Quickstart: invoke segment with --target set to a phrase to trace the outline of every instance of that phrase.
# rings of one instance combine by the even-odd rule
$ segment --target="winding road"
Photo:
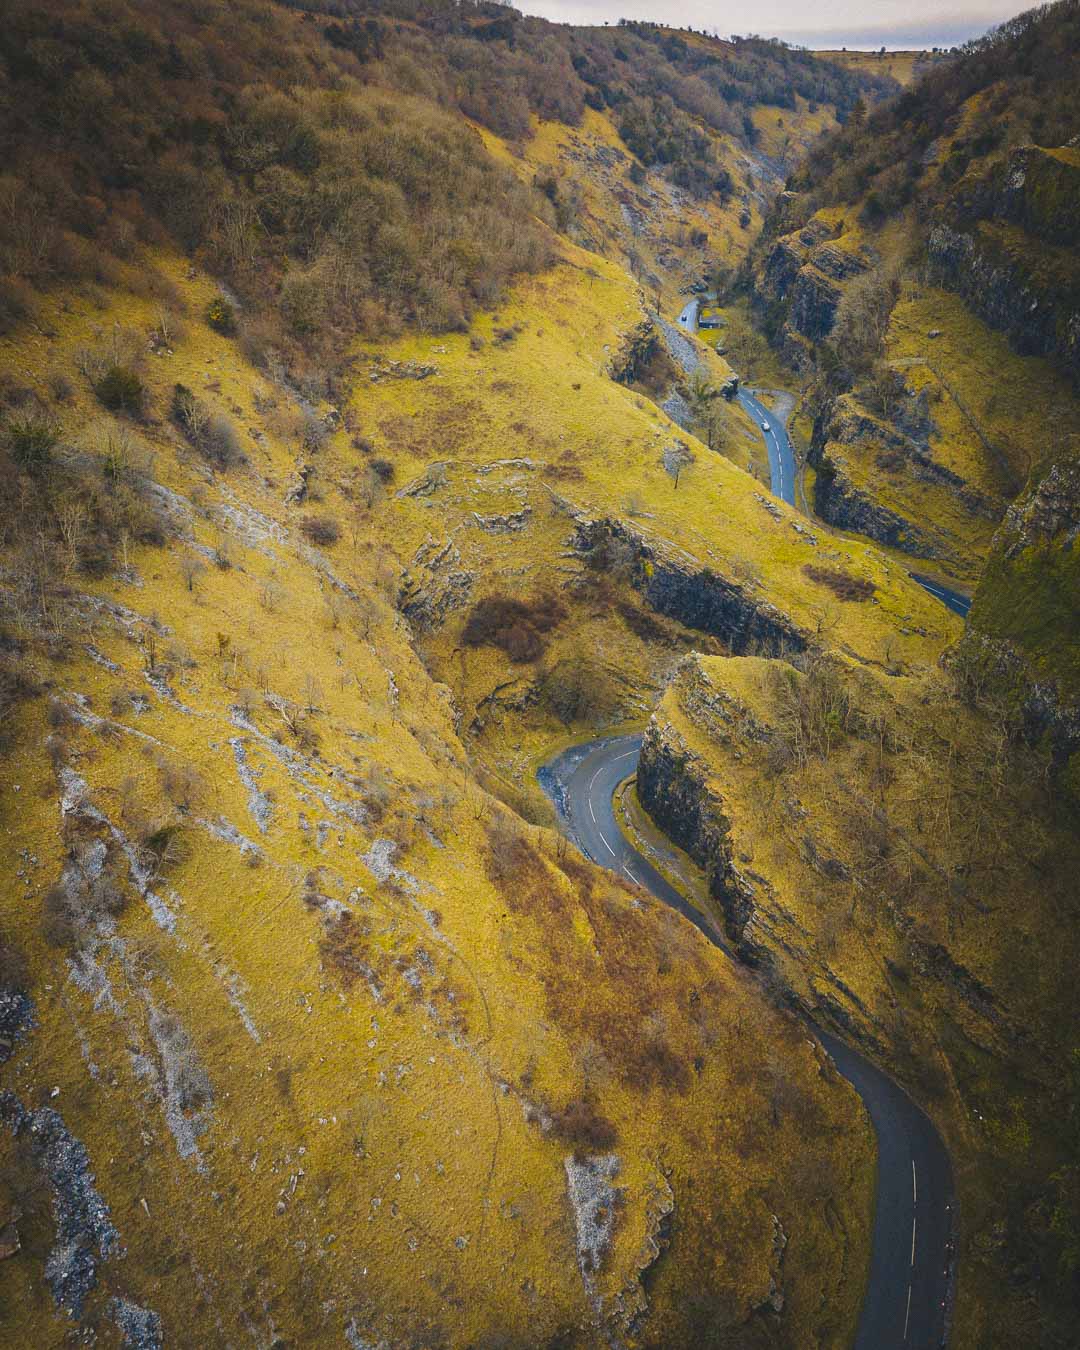
[[[795,506],[796,461],[790,439],[783,419],[776,416],[749,391],[740,387],[737,394],[738,401],[753,419],[762,433],[769,460],[772,494],[790,505]]]
[[[770,467],[770,492],[791,506],[795,506],[796,460],[784,419],[776,416],[757,399],[751,391],[740,387],[737,396],[739,403],[754,420],[763,437]],[[909,572],[911,579],[953,612],[966,619],[972,602],[969,597],[921,574]],[[678,318],[679,325],[690,332],[697,332],[700,298],[694,298],[685,305]]]
[[[878,1162],[870,1271],[854,1344],[856,1350],[936,1350],[945,1345],[952,1278],[951,1249],[953,1190],[948,1154],[931,1122],[894,1082],[849,1046],[814,1025],[813,1030],[844,1077],[853,1085],[865,1104],[877,1137]],[[553,801],[565,832],[593,861],[621,873],[685,916],[709,941],[735,959],[719,928],[692,906],[624,837],[614,818],[613,794],[621,782],[635,773],[641,747],[640,735],[604,738],[563,752],[540,770],[540,783]]]
[[[793,450],[784,420],[775,416],[749,391],[740,387],[737,394],[738,402],[752,418],[763,435],[769,461],[772,493],[790,505],[795,506],[796,463]],[[688,301],[678,316],[678,324],[691,333],[697,332],[700,298],[696,297]]]

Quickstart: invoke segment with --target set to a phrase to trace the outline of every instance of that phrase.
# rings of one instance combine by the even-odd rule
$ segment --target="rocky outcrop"
[[[1071,294],[1051,281],[1049,285],[1023,249],[1007,247],[1008,239],[985,226],[966,233],[940,223],[932,229],[927,246],[933,281],[958,293],[987,324],[1005,333],[1013,347],[1023,355],[1041,355],[1055,360],[1080,382],[1080,294]],[[1046,268],[1046,277],[1053,277],[1055,269]]]
[[[876,501],[855,484],[849,474],[847,461],[834,444],[817,442],[811,449],[807,459],[816,471],[814,486],[814,510],[821,519],[838,528],[857,532],[886,545],[920,557],[937,557],[938,553],[931,541],[913,523]]]
[[[808,639],[788,617],[768,602],[753,595],[743,583],[731,580],[664,542],[649,540],[619,520],[579,520],[572,545],[599,570],[620,570],[654,610],[689,627],[719,638],[737,655],[752,652],[776,656],[805,651]]]
[[[929,233],[928,254],[933,280],[960,295],[989,325],[1005,333],[1016,351],[1051,358],[1080,383],[1080,265],[1077,254],[1080,232],[1080,149],[1071,145],[1055,149],[1027,146],[1016,148],[1004,164],[961,191]]]
[[[882,472],[894,472],[948,491],[957,497],[971,514],[993,521],[1000,516],[1000,505],[968,485],[963,478],[935,460],[928,439],[934,429],[924,397],[911,396],[898,402],[891,424],[873,416],[847,395],[830,401],[815,420],[807,462],[815,469],[814,504],[819,517],[840,528],[856,531],[885,544],[920,557],[943,557],[940,544],[912,521],[884,505],[856,483],[849,467],[846,447],[860,447],[860,453],[875,455]]]
[[[780,301],[786,297],[804,262],[805,252],[792,239],[780,238],[775,244],[766,257],[760,284],[760,291],[769,301]]]
[[[623,337],[620,347],[611,360],[609,370],[611,378],[620,384],[629,385],[641,379],[657,356],[663,349],[662,339],[652,319],[645,319]]]
[[[29,1111],[12,1092],[0,1092],[0,1121],[16,1135],[28,1138],[31,1156],[50,1195],[56,1240],[45,1264],[45,1278],[57,1307],[74,1320],[80,1320],[86,1300],[98,1282],[98,1265],[119,1250],[119,1234],[113,1224],[108,1205],[97,1190],[87,1150],[80,1140],[71,1135],[59,1113],[48,1106]]]
[[[1034,484],[1028,493],[1009,507],[995,543],[1005,558],[1014,559],[1028,548],[1052,545],[1070,551],[1080,536],[1080,462],[1060,461],[1051,466],[1042,478]]]
[[[869,253],[845,247],[828,223],[815,218],[800,229],[777,239],[766,256],[757,288],[757,297],[766,307],[778,312],[780,320],[777,330],[781,347],[796,360],[803,354],[801,339],[814,342],[824,339],[832,330],[845,282],[867,270],[873,260]]]
[[[1009,157],[1000,194],[1001,214],[1045,241],[1068,247],[1080,247],[1080,148],[1074,143],[1060,148],[1045,148],[1032,145],[1017,147]]]
[[[402,575],[397,606],[416,632],[427,633],[441,627],[450,615],[466,606],[471,596],[474,574],[464,567],[461,553],[450,538],[440,544],[430,537],[417,551],[409,568]]]
[[[729,837],[730,825],[720,799],[709,790],[707,767],[694,756],[673,730],[653,717],[644,735],[636,782],[638,796],[643,807],[662,830],[707,872],[710,894],[721,913],[726,934],[743,956],[753,961],[758,953],[744,940],[753,915],[755,894],[752,882],[741,873],[732,856]]]
[[[838,284],[813,266],[806,266],[800,270],[789,291],[787,325],[802,336],[811,340],[819,340],[828,336],[833,327],[842,292]]]
[[[1080,751],[1080,562],[1080,462],[1066,457],[1052,464],[1007,511],[977,591],[964,638],[949,659],[975,694],[989,693],[1009,704],[1030,741],[1048,744],[1059,762]]]

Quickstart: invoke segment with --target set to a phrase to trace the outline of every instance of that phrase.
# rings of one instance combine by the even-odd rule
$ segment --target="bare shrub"
[[[341,533],[339,523],[330,516],[309,516],[302,521],[300,527],[305,536],[311,543],[321,546],[332,546],[339,541]]]
[[[243,462],[244,457],[234,425],[224,414],[215,413],[187,387],[178,383],[174,387],[169,414],[190,443],[218,468],[227,469]]]
[[[199,1062],[190,1036],[174,1015],[155,1008],[150,1012],[150,1030],[162,1062],[168,1090],[184,1113],[196,1112],[213,1099],[212,1086],[207,1072]]]
[[[95,877],[89,877],[73,868],[68,868],[62,881],[47,890],[43,901],[41,928],[45,940],[54,946],[72,948],[102,919],[119,915],[126,909],[127,896],[107,871]]]
[[[599,1112],[595,1105],[590,1099],[583,1097],[572,1100],[552,1118],[551,1132],[558,1138],[571,1145],[578,1160],[587,1154],[610,1151],[618,1141],[618,1133],[614,1124]]]
[[[194,766],[185,762],[158,756],[156,765],[162,790],[165,795],[181,813],[187,813],[205,795],[206,787],[205,780]]]
[[[141,853],[144,861],[153,875],[157,876],[179,866],[191,856],[191,845],[182,826],[175,824],[167,824],[158,827],[145,836],[141,842]]]
[[[206,569],[201,560],[191,554],[184,554],[180,560],[179,567],[189,593],[194,593],[196,581],[205,573]]]
[[[787,759],[803,764],[813,757],[827,758],[836,743],[856,728],[858,719],[853,697],[846,680],[835,663],[824,657],[812,657],[804,675],[780,663],[771,663],[768,677],[777,707],[777,737],[784,749],[776,749],[770,753],[778,768]]]

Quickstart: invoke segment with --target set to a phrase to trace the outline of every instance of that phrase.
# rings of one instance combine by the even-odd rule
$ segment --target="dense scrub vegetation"
[[[396,328],[408,320],[436,329],[464,326],[474,305],[493,303],[511,273],[543,267],[549,255],[527,190],[490,160],[468,128],[413,90],[425,85],[406,57],[365,72],[366,54],[327,38],[308,18],[246,0],[233,4],[135,5],[109,0],[106,14],[74,0],[54,0],[45,6],[11,9],[0,34],[0,71],[6,108],[0,126],[4,174],[0,182],[0,324],[10,324],[31,308],[33,290],[57,281],[108,284],[118,281],[144,291],[155,284],[137,250],[170,238],[229,282],[249,314],[242,334],[252,355],[269,362],[277,351],[295,359],[301,347],[316,357],[335,351],[342,335]],[[206,318],[217,328],[235,323],[227,301]],[[130,394],[111,377],[102,401],[124,402]]]
[[[511,274],[545,267],[549,248],[540,220],[559,227],[558,206],[491,161],[458,112],[511,139],[528,137],[533,116],[578,123],[586,106],[608,108],[633,152],[699,194],[731,192],[709,132],[754,139],[749,110],[756,102],[792,108],[796,95],[836,105],[839,115],[884,86],[777,45],[748,39],[731,46],[648,29],[578,30],[551,25],[490,4],[332,3],[292,9],[244,1],[184,0],[175,5],[48,0],[11,7],[0,35],[0,159],[0,332],[33,310],[33,291],[51,283],[159,285],[138,249],[171,239],[229,284],[242,312],[224,295],[205,318],[221,332],[239,330],[249,357],[302,378],[332,367],[347,335],[394,331],[409,322],[435,331],[466,327],[474,307],[493,305]],[[132,393],[111,381],[101,396],[122,404]]]
[[[555,595],[545,594],[527,601],[504,595],[494,595],[477,602],[471,610],[463,630],[463,640],[469,646],[492,645],[500,648],[515,662],[527,662],[537,660],[546,650],[547,636],[567,615],[567,609]]]
[[[918,184],[921,217],[928,218],[927,207],[953,194],[962,177],[976,199],[975,185],[1011,147],[1025,143],[1059,147],[1080,131],[1080,3],[1064,0],[1023,13],[964,46],[956,59],[937,67],[894,100],[868,113],[858,108],[845,126],[814,150],[789,185],[812,195],[805,208],[864,200],[863,218],[870,225],[878,224],[911,202]],[[938,175],[926,175],[927,157],[934,141],[946,135],[954,136]],[[976,95],[982,95],[972,115],[959,128],[963,106]]]
[[[758,137],[749,110],[763,104],[794,111],[799,96],[813,104],[832,104],[842,120],[863,96],[873,101],[894,89],[893,81],[863,74],[854,77],[838,66],[770,40],[742,37],[723,43],[644,24],[622,22],[617,29],[556,27],[497,4],[453,4],[438,0],[375,0],[382,13],[410,19],[438,38],[456,77],[456,100],[460,109],[503,135],[528,135],[529,114],[576,124],[587,106],[610,111],[629,149],[645,164],[669,166],[674,181],[698,195],[729,194],[733,185],[718,161],[709,132],[730,135],[751,146]],[[328,0],[327,8],[337,12],[369,12],[373,6],[353,0]]]

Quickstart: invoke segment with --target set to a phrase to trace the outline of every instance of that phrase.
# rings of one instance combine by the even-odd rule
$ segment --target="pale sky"
[[[928,0],[818,0],[810,5],[804,0],[757,0],[751,5],[716,4],[715,0],[514,0],[514,8],[558,22],[590,24],[616,23],[619,17],[654,20],[676,27],[690,26],[726,36],[730,34],[773,36],[812,48],[856,47],[873,48],[885,45],[890,48],[952,46],[978,35],[1003,20],[1032,7],[1032,3],[1011,3],[1007,0],[951,0],[943,6]]]

